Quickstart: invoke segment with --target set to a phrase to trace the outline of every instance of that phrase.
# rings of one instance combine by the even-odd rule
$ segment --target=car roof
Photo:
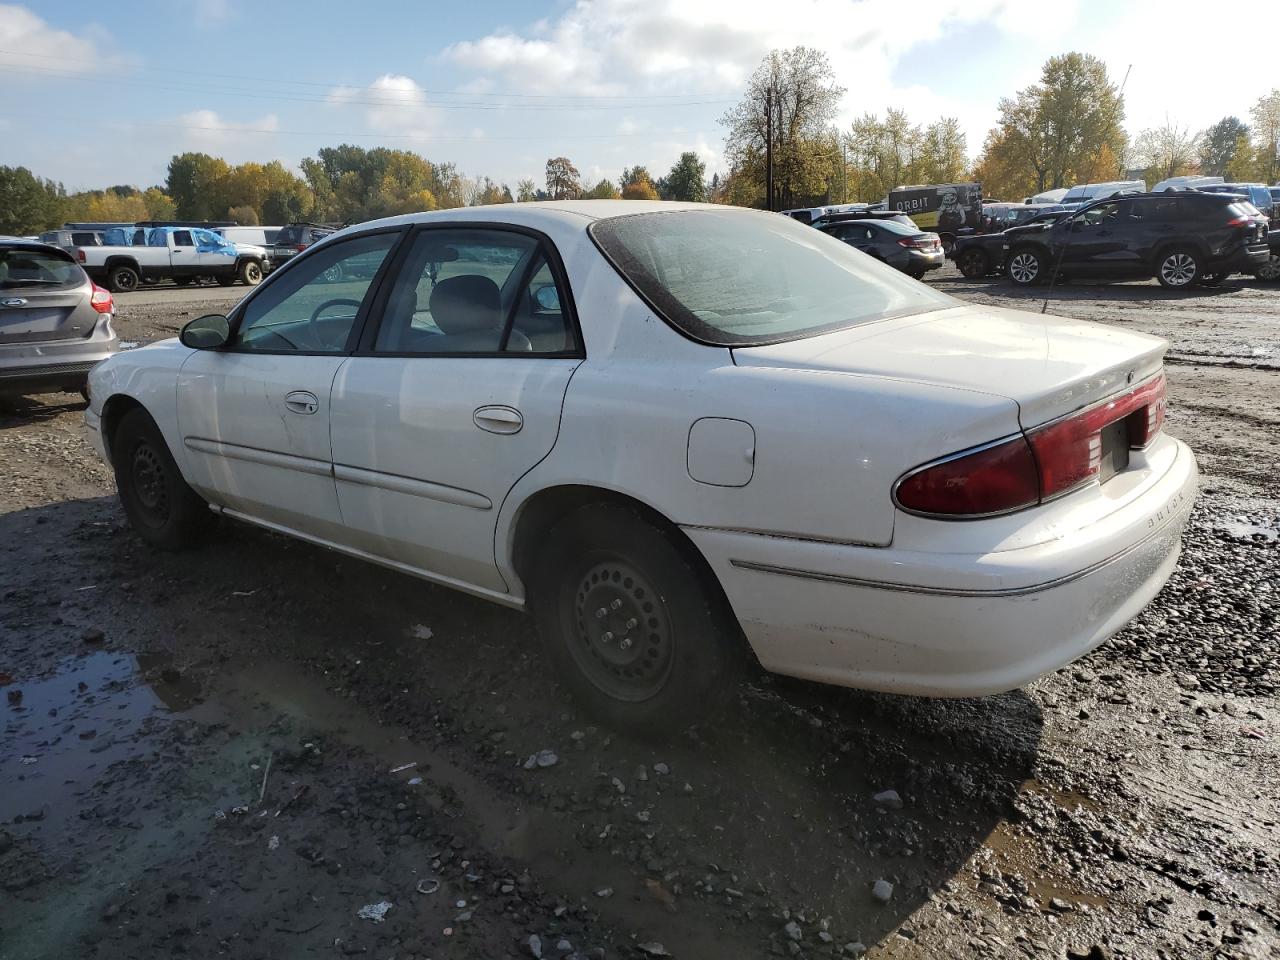
[[[760,213],[764,211],[718,204],[692,202],[620,200],[572,200],[523,202],[463,207],[401,215],[348,226],[332,236],[344,235],[377,227],[387,227],[421,223],[474,221],[479,222],[505,222],[537,229],[554,223],[562,226],[568,223],[581,225],[594,221],[635,214],[695,210],[738,211],[745,214]]]
[[[62,248],[56,245],[20,237],[0,235],[0,244],[7,246],[20,247],[28,249],[56,253],[68,259],[74,259]]]

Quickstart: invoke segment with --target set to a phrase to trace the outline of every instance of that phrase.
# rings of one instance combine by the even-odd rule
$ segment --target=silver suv
[[[84,390],[90,367],[118,350],[118,339],[112,325],[114,303],[110,292],[94,284],[70,254],[55,245],[16,238],[0,236],[0,395],[29,394]]]

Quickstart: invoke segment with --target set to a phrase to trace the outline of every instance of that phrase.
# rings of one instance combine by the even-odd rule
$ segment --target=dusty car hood
[[[738,365],[819,370],[879,376],[954,387],[1007,397],[1018,404],[1021,425],[1027,429],[1107,396],[1160,370],[1167,343],[1160,338],[1118,330],[1103,324],[994,307],[962,306],[933,312],[866,324],[849,330],[772,345],[733,349],[734,360]]]

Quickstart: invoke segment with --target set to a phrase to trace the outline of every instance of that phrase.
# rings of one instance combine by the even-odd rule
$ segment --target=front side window
[[[191,232],[187,230],[179,230],[173,232],[173,243],[175,247],[179,247],[194,246]]]
[[[401,234],[383,233],[336,242],[293,264],[248,301],[241,316],[233,342],[233,349],[244,352],[291,352],[328,354],[345,352],[356,319],[381,265]]]
[[[831,236],[775,214],[726,209],[709,209],[624,215],[594,222],[588,232],[614,267],[660,315],[681,332],[702,342],[728,346],[743,346],[796,339],[884,319],[956,306],[955,300],[911,280],[885,264],[862,255]]]
[[[537,239],[520,233],[488,229],[448,228],[419,231],[402,264],[387,301],[374,346],[375,352],[426,355],[451,354],[557,353],[572,349],[562,305],[564,298]]]

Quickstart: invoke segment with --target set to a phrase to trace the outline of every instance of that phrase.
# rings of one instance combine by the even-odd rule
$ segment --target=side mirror
[[[534,292],[534,299],[538,309],[547,312],[557,313],[561,311],[561,307],[557,289],[553,284],[546,284],[537,288]]]
[[[228,344],[230,337],[230,326],[226,315],[210,314],[192,320],[182,328],[179,338],[181,343],[191,349],[204,350],[218,349]]]

